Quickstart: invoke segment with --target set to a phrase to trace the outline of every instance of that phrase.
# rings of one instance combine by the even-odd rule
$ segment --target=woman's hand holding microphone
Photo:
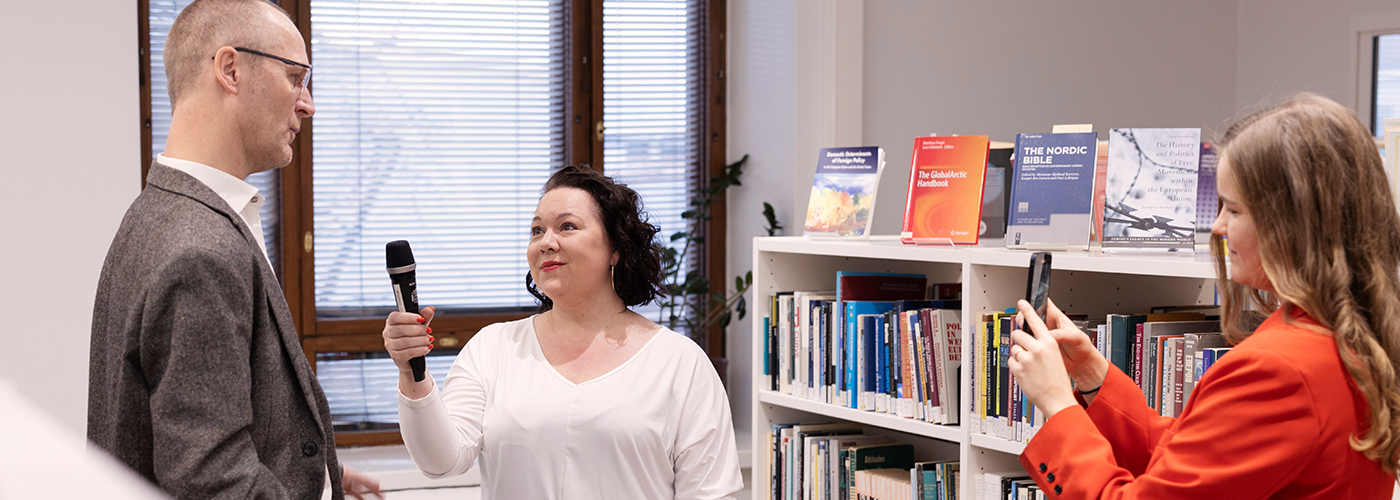
[[[421,309],[421,314],[394,311],[388,316],[383,334],[384,345],[400,372],[399,388],[402,393],[411,399],[418,399],[426,396],[432,388],[432,380],[426,377],[421,382],[415,382],[409,360],[413,358],[426,355],[431,351],[434,339],[429,325],[436,310],[431,307]]]
[[[1086,402],[1091,402],[1107,375],[1108,362],[1094,346],[1087,335],[1081,331],[1050,301],[1047,308],[1046,318],[1042,320],[1027,301],[1022,300],[1017,303],[1018,310],[1017,323],[1022,326],[1011,334],[1012,345],[1008,365],[1028,399],[1050,417],[1067,407],[1077,404],[1070,381],[1074,380]]]

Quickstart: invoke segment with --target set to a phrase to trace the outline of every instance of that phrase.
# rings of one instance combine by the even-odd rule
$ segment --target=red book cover
[[[978,244],[989,142],[986,136],[917,137],[914,145],[901,241],[907,244]]]
[[[920,300],[924,298],[927,285],[927,277],[919,274],[891,273],[871,273],[837,272],[837,301],[877,301]]]

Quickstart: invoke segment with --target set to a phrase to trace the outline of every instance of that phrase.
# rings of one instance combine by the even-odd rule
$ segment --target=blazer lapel
[[[330,417],[324,396],[304,354],[285,297],[267,258],[258,259],[265,294],[268,298],[268,306],[299,383],[307,406],[311,409],[324,439],[328,430],[326,422]],[[200,202],[226,218],[240,233],[249,246],[249,251],[262,255],[262,249],[257,248],[257,242],[240,214],[234,213],[231,207],[210,188],[191,176],[153,160],[147,179],[148,185],[185,196]]]

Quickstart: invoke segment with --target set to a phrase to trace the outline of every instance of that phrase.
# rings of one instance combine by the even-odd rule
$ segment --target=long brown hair
[[[1259,112],[1231,126],[1223,141],[1221,163],[1228,162],[1229,172],[1254,222],[1262,266],[1273,287],[1273,293],[1266,293],[1225,280],[1225,254],[1220,236],[1211,238],[1222,298],[1222,328],[1233,343],[1245,338],[1262,313],[1298,307],[1312,316],[1335,337],[1340,358],[1369,405],[1370,415],[1362,436],[1351,435],[1351,447],[1380,462],[1388,473],[1395,474],[1400,446],[1400,382],[1396,379],[1400,360],[1400,218],[1382,161],[1367,129],[1349,109],[1318,95],[1301,94],[1280,105]]]

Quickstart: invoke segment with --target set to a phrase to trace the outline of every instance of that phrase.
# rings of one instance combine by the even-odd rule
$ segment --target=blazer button
[[[305,456],[310,457],[316,455],[318,451],[318,447],[316,443],[311,441],[306,441],[302,447],[302,451]]]
[[[1039,471],[1043,473],[1047,470],[1047,466],[1044,462],[1039,465]]]
[[[1062,488],[1060,485],[1056,485],[1054,489],[1054,492],[1057,494],[1061,494],[1062,492]]]
[[[1047,476],[1047,480],[1052,483],[1055,481],[1055,477],[1054,473],[1049,473]]]

